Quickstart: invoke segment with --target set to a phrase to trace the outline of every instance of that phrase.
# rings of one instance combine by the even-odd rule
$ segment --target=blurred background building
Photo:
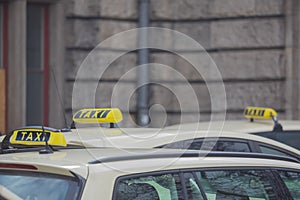
[[[0,0],[0,132],[25,125],[42,124],[59,128],[65,126],[64,114],[70,124],[72,112],[72,90],[78,68],[90,51],[100,42],[116,33],[138,27],[139,0]],[[150,26],[167,28],[185,33],[203,45],[216,63],[224,79],[227,98],[227,118],[232,119],[241,118],[244,106],[255,105],[272,107],[279,111],[281,118],[299,119],[299,96],[300,86],[299,75],[300,71],[299,50],[300,0],[149,0],[148,12],[150,20]],[[169,52],[150,50],[149,61],[167,65],[177,70],[187,78],[197,94],[201,111],[201,120],[210,120],[210,98],[204,81],[187,61]],[[110,96],[115,84],[123,74],[137,65],[137,52],[134,51],[121,57],[112,64],[100,81],[95,79],[103,89],[96,94],[97,106],[103,107],[110,106]],[[181,115],[193,121],[195,114],[192,108],[181,110],[175,96],[166,88],[151,83],[149,87],[149,106],[157,103],[164,106],[168,114],[166,125],[180,122]],[[125,113],[123,126],[131,126],[127,119],[131,118],[136,119],[137,109],[137,98],[134,94],[127,109],[127,100],[122,99],[122,94],[117,94],[121,108]],[[150,79],[165,82],[179,87],[184,83],[174,81],[168,74],[157,73],[150,70]],[[132,76],[122,82],[123,93],[136,86],[136,76]],[[153,121],[153,126],[160,123],[159,113]],[[178,90],[183,96],[185,90]],[[196,55],[201,52],[189,52]]]

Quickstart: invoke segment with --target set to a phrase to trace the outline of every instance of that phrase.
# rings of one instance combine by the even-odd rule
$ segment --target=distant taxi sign
[[[273,117],[277,117],[277,113],[274,109],[261,107],[246,107],[244,111],[244,114],[245,118],[252,119],[272,119]]]
[[[20,129],[14,130],[10,138],[10,144],[21,145],[26,145],[33,146],[35,145],[44,146],[46,142],[47,141],[49,145],[56,146],[67,146],[67,144],[64,135],[58,130],[46,130],[48,129],[43,130],[42,128],[24,128]]]
[[[121,121],[122,121],[122,114],[119,108],[92,108],[90,109],[83,109],[76,112],[73,117],[73,121],[77,123],[117,123]]]

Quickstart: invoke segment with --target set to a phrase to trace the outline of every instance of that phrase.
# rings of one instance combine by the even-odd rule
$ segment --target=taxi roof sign
[[[46,129],[34,127],[28,127],[19,129],[13,131],[11,136],[10,139],[10,144],[15,145],[19,145],[38,146],[42,146],[46,145],[46,141],[49,145],[54,146],[61,146],[66,147],[67,145],[66,140],[63,134],[58,130],[50,129]]]
[[[82,109],[76,112],[73,117],[73,121],[77,123],[88,123],[86,124],[95,123],[117,123],[121,121],[122,121],[122,114],[119,108],[91,108],[89,109]]]
[[[245,108],[244,113],[244,117],[250,119],[272,119],[276,117],[277,117],[277,113],[274,109],[270,108],[260,107],[251,107],[249,106]]]

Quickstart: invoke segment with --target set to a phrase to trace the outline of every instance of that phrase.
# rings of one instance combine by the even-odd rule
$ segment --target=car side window
[[[250,148],[248,144],[244,142],[230,141],[218,141],[214,149],[216,151],[224,151],[241,152],[250,152]]]
[[[273,200],[277,199],[276,192],[272,182],[268,173],[272,173],[265,170],[218,170],[214,171],[200,171],[195,173],[196,177],[200,183],[203,189],[208,200],[223,200],[227,199],[244,200],[258,200]]]
[[[179,175],[175,174],[163,174],[159,175],[152,175],[140,177],[136,177],[125,179],[118,181],[116,187],[115,200],[129,200],[127,199],[134,200],[182,200],[184,199],[181,185]]]
[[[232,139],[233,140],[228,139],[224,140],[225,139],[219,139],[215,138],[217,139],[202,139],[188,140],[176,142],[163,146],[163,148],[181,149],[202,150],[224,151],[239,152],[251,152],[249,144],[245,141],[245,142]]]
[[[300,185],[300,173],[295,172],[279,171],[279,173],[285,184],[294,200],[300,200],[300,189],[299,191]]]
[[[224,169],[184,169],[181,172],[145,175],[140,174],[131,176],[120,177],[117,181],[115,186],[113,198],[115,200],[201,200],[260,200],[276,200],[281,198],[300,200],[300,172],[288,171],[276,169],[230,169],[226,168]],[[282,187],[284,183],[287,187]]]
[[[262,153],[277,155],[284,156],[292,156],[288,154],[279,150],[275,149],[271,147],[268,147],[263,145],[259,145],[259,149],[260,149]],[[293,155],[292,157],[294,157]]]

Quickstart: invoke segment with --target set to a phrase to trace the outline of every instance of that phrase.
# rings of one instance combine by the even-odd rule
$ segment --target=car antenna
[[[271,116],[274,123],[273,132],[279,132],[283,131],[283,127],[282,126],[279,122],[277,117],[273,116]]]
[[[63,112],[63,115],[65,124],[65,128],[61,129],[61,132],[69,132],[71,130],[67,123],[66,114],[64,110],[64,106],[63,105],[61,96],[58,89],[57,81],[55,75],[54,70],[55,69],[51,68],[51,74],[52,74],[56,89],[60,105]]]
[[[44,131],[44,126],[42,126],[42,131],[43,137],[45,141],[45,149],[43,149],[38,152],[41,154],[49,154],[53,153],[53,150],[48,143],[48,138],[47,140],[45,129]]]

